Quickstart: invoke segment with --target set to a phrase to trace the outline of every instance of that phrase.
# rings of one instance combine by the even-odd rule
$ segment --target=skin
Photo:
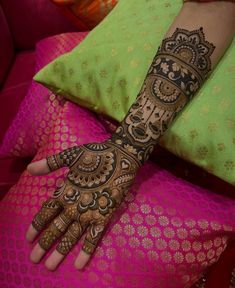
[[[179,14],[175,19],[168,31],[165,37],[170,37],[178,27],[190,31],[198,29],[202,27],[207,40],[215,46],[210,59],[212,68],[216,65],[233,39],[235,31],[235,4],[231,2],[219,1],[220,2],[202,3],[204,4],[194,3],[185,3]],[[28,172],[33,175],[42,175],[50,173],[46,158],[41,160],[33,163],[28,166]],[[45,264],[48,270],[55,270],[65,257],[55,249],[48,257]],[[46,253],[46,251],[37,243],[34,247],[30,255],[30,258],[33,263],[39,263]],[[78,269],[83,269],[88,262],[91,256],[82,250],[81,250],[75,261],[75,267]],[[26,234],[27,241],[32,242],[36,240],[36,239],[40,234],[31,224]],[[114,142],[123,138],[119,139],[116,132],[113,138]],[[143,160],[147,160],[148,156]]]
[[[31,164],[27,167],[31,174],[43,175],[67,165],[70,169],[67,178],[62,186],[57,188],[51,198],[45,201],[40,211],[36,215],[26,235],[27,241],[32,242],[40,234],[39,240],[33,249],[30,258],[32,262],[38,263],[59,237],[58,245],[46,262],[46,267],[50,270],[54,270],[58,265],[72,249],[85,231],[86,235],[82,249],[75,263],[76,268],[81,269],[87,262],[94,251],[102,234],[112,215],[121,203],[133,182],[137,171],[140,166],[139,161],[122,149],[120,149],[110,141],[99,144],[93,143],[74,147],[67,149],[56,156],[52,156],[42,160],[37,163],[40,169],[34,170],[35,166]]]
[[[27,169],[30,174],[39,176],[40,175],[44,175],[50,173],[49,167],[48,167],[46,159],[42,159],[34,163],[29,164],[27,168]],[[59,264],[63,261],[64,257],[64,255],[62,255],[58,252],[55,249],[50,255],[46,261],[45,264],[46,268],[51,271],[55,270]],[[30,260],[34,263],[39,263],[42,258],[46,253],[46,251],[45,250],[41,248],[39,244],[36,244],[31,252],[30,256]],[[80,252],[76,259],[74,263],[76,269],[83,269],[88,262],[91,256],[84,252],[85,251],[80,251]],[[31,224],[28,229],[26,233],[26,240],[31,243],[38,237],[39,233]]]

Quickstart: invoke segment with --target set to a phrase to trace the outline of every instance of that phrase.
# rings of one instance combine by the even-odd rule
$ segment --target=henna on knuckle
[[[84,230],[80,223],[76,221],[77,222],[73,222],[68,229],[68,230],[56,248],[57,251],[63,255],[67,255],[72,249],[75,245],[82,234]]]
[[[73,146],[55,155],[49,156],[46,158],[48,166],[50,170],[50,171],[54,171],[60,168],[65,166],[70,167],[76,160],[76,159],[81,151],[79,147],[77,146]]]
[[[96,245],[90,242],[86,239],[84,241],[84,245],[83,243],[82,249],[85,253],[89,254],[93,254],[95,250]]]
[[[43,203],[41,210],[36,214],[32,222],[32,226],[39,232],[43,230],[53,219],[62,209],[62,205],[60,201],[56,201],[53,199],[49,199]]]
[[[72,217],[67,217],[65,213],[61,213],[58,217],[54,219],[52,223],[47,230],[44,231],[40,239],[39,240],[39,244],[45,251],[49,250],[56,240],[60,238],[65,232],[73,220],[72,221]]]

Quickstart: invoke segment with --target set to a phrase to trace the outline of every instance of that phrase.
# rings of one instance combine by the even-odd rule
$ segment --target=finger
[[[101,237],[104,229],[105,228],[103,224],[93,224],[89,226],[84,242],[82,249],[79,254],[75,261],[75,267],[78,269],[83,269],[89,260],[91,256],[94,252]]]
[[[51,172],[48,166],[46,158],[41,160],[40,160],[32,163],[27,166],[27,170],[30,174],[35,175],[42,175],[47,174]]]
[[[83,233],[84,229],[77,221],[71,224],[68,229],[64,236],[62,238],[60,242],[57,246],[55,251],[50,255],[45,263],[45,266],[50,270],[55,270],[57,267],[63,260],[66,256],[72,249],[74,246],[78,241]]]
[[[66,256],[60,253],[56,250],[53,251],[53,252],[46,261],[45,264],[46,268],[51,271],[54,271],[63,260],[65,257]]]
[[[33,241],[37,236],[39,233],[39,231],[38,231],[34,228],[32,224],[30,224],[26,233],[26,240],[29,242],[33,242]]]
[[[30,255],[30,258],[31,262],[35,263],[35,264],[39,262],[45,253],[45,250],[41,248],[41,246],[37,243],[34,247]]]
[[[74,146],[63,151],[58,154],[53,155],[46,158],[47,160],[47,164],[50,170],[50,171],[54,171],[65,166],[70,167],[73,163],[79,156],[82,152],[80,148],[78,146]]]
[[[69,217],[68,213],[64,210],[57,218],[55,218],[48,228],[44,231],[38,242],[41,247],[46,251],[50,249],[51,247],[55,242],[57,240],[63,235],[68,228],[71,223],[73,222],[73,218]]]
[[[68,166],[68,167],[72,165],[72,164],[78,156],[81,151],[81,150],[78,146],[74,146],[74,147],[69,148],[57,154],[49,156],[41,160],[32,163],[27,166],[27,169],[30,174],[35,175],[44,175],[63,167]]]
[[[84,268],[87,264],[89,261],[91,257],[91,256],[92,255],[88,254],[82,250],[79,253],[79,254],[76,260],[75,261],[75,267],[80,270]]]
[[[48,228],[44,231],[37,244],[32,251],[30,257],[34,263],[38,263],[42,258],[55,242],[55,241],[62,236],[70,224],[70,223],[74,220],[69,218],[68,212],[64,210],[59,216],[55,218]]]
[[[38,263],[55,242],[55,241],[62,236],[65,232],[67,228],[73,220],[68,217],[66,212],[64,211],[56,218],[55,218],[48,228],[44,231],[38,242],[38,243],[34,248],[31,253],[30,258],[34,260],[33,263]]]
[[[30,225],[26,234],[26,239],[30,242],[32,242],[36,237],[39,233],[41,231],[60,213],[63,208],[62,209],[62,204],[57,200],[53,199],[49,199],[43,203],[42,207],[40,210],[35,216],[33,220],[31,225]]]

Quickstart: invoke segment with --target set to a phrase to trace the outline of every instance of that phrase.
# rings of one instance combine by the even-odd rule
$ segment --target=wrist
[[[131,143],[129,142],[127,137],[122,137],[118,132],[118,128],[115,133],[113,133],[111,137],[108,141],[109,141],[109,143],[113,145],[124,153],[131,157],[136,162],[139,167],[142,166],[145,161],[143,161],[144,157],[145,151],[138,149],[138,147],[136,147]],[[125,136],[125,134],[123,135]]]

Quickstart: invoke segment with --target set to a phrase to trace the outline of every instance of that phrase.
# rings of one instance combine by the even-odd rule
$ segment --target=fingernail
[[[82,270],[84,267],[84,265],[79,262],[81,261],[76,261],[75,264],[75,268],[78,270]]]
[[[36,245],[33,249],[30,255],[30,260],[34,263],[39,263],[42,258],[46,252],[44,249],[43,250],[39,244],[36,244]]]

